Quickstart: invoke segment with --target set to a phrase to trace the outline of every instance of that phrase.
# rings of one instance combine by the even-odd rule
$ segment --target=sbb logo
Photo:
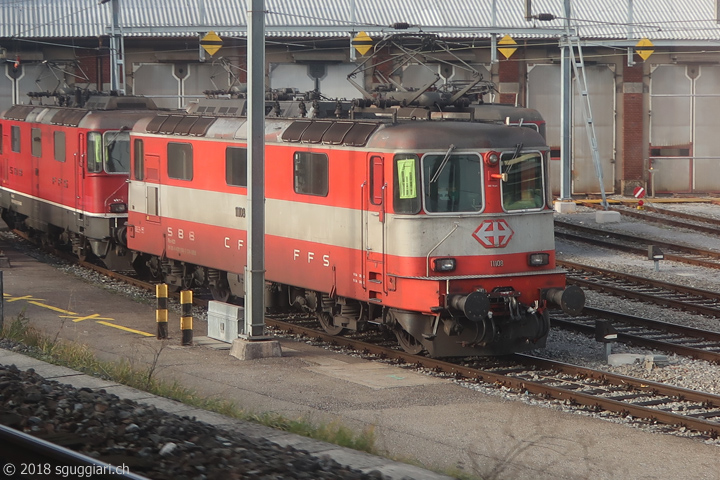
[[[488,248],[503,248],[508,244],[514,233],[508,224],[503,218],[498,220],[486,220],[473,232],[473,237],[485,247]]]

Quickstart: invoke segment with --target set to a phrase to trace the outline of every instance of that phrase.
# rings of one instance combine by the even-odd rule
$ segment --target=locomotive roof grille
[[[85,116],[88,112],[85,110],[68,109],[68,110],[63,109],[58,111],[52,118],[51,123],[57,125],[62,125],[76,127],[78,126],[80,122]]]
[[[281,139],[285,142],[297,143],[295,142],[306,143],[357,146],[364,146],[367,142],[369,137],[378,127],[379,123],[343,122],[315,121],[306,121],[294,121],[282,134]]]
[[[211,124],[215,121],[215,117],[203,117],[195,115],[158,115],[150,121],[146,127],[146,132],[154,134],[190,136],[204,136]]]
[[[9,109],[5,112],[4,117],[13,120],[24,121],[30,113],[36,106],[18,105],[14,105]]]

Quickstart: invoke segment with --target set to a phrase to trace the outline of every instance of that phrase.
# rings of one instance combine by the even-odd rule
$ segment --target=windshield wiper
[[[451,153],[455,148],[454,144],[451,144],[440,165],[431,179],[429,183],[435,183],[437,180],[442,171],[445,167],[450,157]]]
[[[518,162],[513,162],[520,154],[520,152],[523,146],[523,143],[518,143],[516,146],[514,153],[511,159],[504,161],[503,162],[504,165],[509,165],[509,169],[505,172],[503,173],[508,174],[509,173],[513,165]]]

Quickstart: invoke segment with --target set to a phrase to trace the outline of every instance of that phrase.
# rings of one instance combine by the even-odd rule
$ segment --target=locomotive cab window
[[[120,173],[127,174],[130,170],[130,137],[128,131],[119,130],[121,131],[109,131],[104,133],[104,150],[105,154],[104,169],[106,173]]]
[[[294,155],[294,189],[296,193],[301,194],[323,196],[327,196],[329,191],[329,179],[328,158],[326,154],[322,154],[309,152],[296,152]]]
[[[519,148],[514,152],[508,152],[502,153],[500,158],[502,175],[507,175],[507,179],[501,182],[501,188],[504,210],[509,211],[542,208],[545,204],[543,168],[543,158],[540,152],[519,153]]]
[[[66,158],[65,157],[66,148],[65,141],[65,132],[60,131],[56,131],[53,136],[54,148],[54,159],[59,162],[65,162]]]
[[[32,156],[37,157],[42,157],[42,136],[40,128],[31,128],[31,140],[32,138],[31,147],[31,152]]]
[[[447,154],[427,154],[422,158],[423,170],[424,205],[427,212],[436,213],[461,212],[478,212],[483,210],[483,190],[481,158],[476,154]]]
[[[247,148],[228,147],[226,150],[226,181],[227,185],[245,187],[247,186]]]
[[[393,208],[396,213],[407,214],[415,214],[419,212],[421,207],[420,196],[418,187],[419,183],[419,159],[416,155],[410,154],[399,154],[394,156],[393,181]]]
[[[133,153],[134,161],[134,168],[133,170],[135,180],[144,180],[144,145],[142,139],[135,139],[133,145],[134,149]]]
[[[21,149],[20,134],[20,126],[11,126],[11,150],[16,153],[20,153]]]
[[[97,173],[102,172],[103,155],[102,140],[102,135],[98,132],[89,132],[87,136],[87,171],[91,173]]]
[[[170,178],[185,180],[193,180],[193,154],[192,145],[188,143],[169,142],[167,148],[167,173]]]

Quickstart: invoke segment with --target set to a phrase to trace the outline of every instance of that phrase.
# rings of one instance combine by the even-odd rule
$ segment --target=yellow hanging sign
[[[636,52],[643,60],[647,60],[648,57],[654,53],[654,49],[651,47],[654,47],[653,43],[647,38],[642,38],[636,45]]]
[[[212,57],[222,46],[222,40],[214,31],[210,31],[201,39],[200,44],[207,53]]]
[[[351,41],[352,46],[356,49],[359,54],[363,56],[372,48],[373,44],[372,38],[368,36],[365,32],[359,32]]]
[[[517,45],[517,43],[510,35],[505,35],[502,39],[498,41],[498,51],[504,55],[507,60],[514,54],[518,47],[500,47],[500,45]]]

